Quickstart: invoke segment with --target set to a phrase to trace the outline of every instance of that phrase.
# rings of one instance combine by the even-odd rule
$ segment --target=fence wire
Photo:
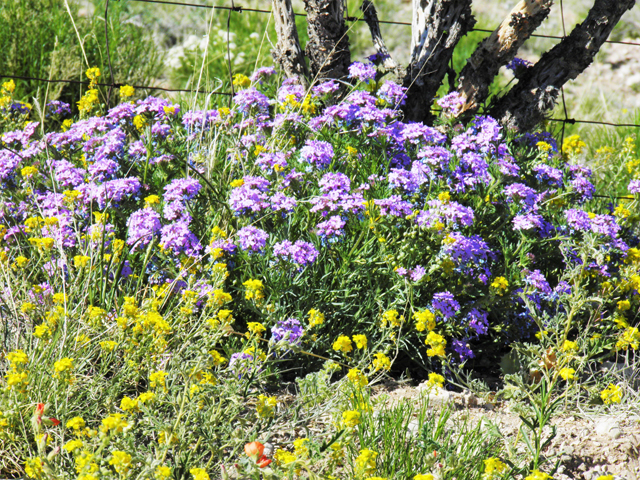
[[[228,11],[227,22],[227,50],[229,50],[229,33],[231,13],[253,12],[270,15],[273,10],[254,8],[248,8],[235,4],[233,0],[231,6],[219,5],[212,5],[164,0],[129,0],[135,2],[153,4],[198,8]],[[567,111],[563,87],[561,89],[564,118],[550,118],[546,120],[562,123],[562,138],[567,124],[584,124],[608,126],[616,128],[640,128],[640,124],[626,123],[618,123],[570,118]],[[98,83],[97,85],[109,88],[107,100],[110,100],[112,90],[128,84],[115,82],[112,67],[108,25],[109,5],[109,0],[106,0],[105,9],[105,32],[108,64],[111,83]],[[170,92],[199,93],[226,96],[232,98],[235,93],[231,82],[231,92],[226,92],[207,90],[179,89],[145,85],[130,85],[137,89],[156,90]],[[89,85],[87,81],[63,79],[43,79],[45,78],[1,74],[0,78],[18,79],[51,83],[61,83]],[[539,34],[532,33],[531,37],[559,40],[566,38],[566,32],[563,2],[560,0],[560,10],[563,32],[563,36]],[[384,20],[379,20],[379,24],[411,26],[411,22],[404,22]],[[608,40],[604,43],[623,45],[640,46],[638,42]],[[351,22],[365,22],[364,18],[351,16],[347,14],[345,20]],[[478,28],[472,28],[471,31],[487,33],[493,33],[494,30]],[[231,65],[229,60],[229,76],[232,81],[233,75]],[[294,16],[307,17],[305,13],[294,12]]]

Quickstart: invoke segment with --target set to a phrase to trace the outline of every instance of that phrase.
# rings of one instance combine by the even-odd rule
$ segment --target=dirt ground
[[[606,415],[599,415],[585,411],[556,416],[551,423],[557,427],[557,435],[547,449],[543,452],[546,457],[560,460],[560,465],[553,479],[558,480],[578,479],[595,480],[602,475],[613,475],[616,480],[640,480],[640,415],[636,413],[630,414],[627,407],[622,407],[617,413],[615,407]],[[512,406],[508,403],[490,404],[469,393],[455,393],[442,391],[429,397],[435,405],[451,402],[455,407],[455,413],[451,419],[453,425],[461,418],[466,417],[472,422],[490,422],[496,425],[509,443],[513,443],[522,422]],[[388,403],[414,400],[424,393],[425,385],[410,387],[392,383],[377,387],[377,396],[384,395]],[[521,442],[516,448],[516,452],[524,452],[524,446]]]

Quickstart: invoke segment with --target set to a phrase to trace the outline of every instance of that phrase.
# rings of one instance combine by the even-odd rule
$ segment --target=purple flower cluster
[[[455,316],[456,312],[460,310],[460,305],[454,297],[452,293],[446,291],[434,294],[433,299],[431,303],[433,308],[441,313],[445,318],[449,319]]]
[[[271,340],[276,343],[284,340],[291,345],[300,345],[302,336],[304,335],[304,331],[298,319],[294,318],[291,318],[279,321],[275,326],[271,328],[271,333],[272,335]]]
[[[397,267],[395,270],[398,275],[402,277],[408,278],[414,282],[419,282],[426,273],[425,268],[420,265],[416,265],[415,267],[410,269],[406,269],[402,267]]]
[[[143,249],[150,243],[153,238],[159,234],[162,227],[160,215],[154,210],[150,208],[144,208],[131,214],[127,222],[128,234],[127,244],[133,246],[132,251],[139,249]]]
[[[264,231],[256,227],[248,226],[238,230],[238,235],[239,243],[242,249],[251,253],[261,253],[265,248],[268,238],[268,234]]]
[[[313,141],[307,141],[304,147],[300,151],[301,158],[306,162],[318,168],[323,169],[329,166],[334,157],[334,153],[332,145],[330,143],[323,141]]]
[[[299,240],[294,243],[288,240],[283,241],[275,244],[273,250],[274,255],[285,261],[293,263],[297,265],[301,268],[313,264],[318,257],[319,253],[315,247],[310,243]]]
[[[376,74],[376,70],[375,65],[371,64],[364,64],[360,62],[353,62],[349,67],[349,78],[353,78],[363,82],[367,83],[372,80],[375,80]]]

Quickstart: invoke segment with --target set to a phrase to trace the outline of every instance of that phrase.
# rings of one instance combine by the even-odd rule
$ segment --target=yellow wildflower
[[[390,370],[391,366],[391,359],[383,353],[379,352],[374,355],[374,359],[372,362],[372,367],[374,371],[383,370]]]
[[[258,402],[256,408],[259,418],[269,418],[273,416],[275,408],[277,405],[277,401],[275,397],[270,397],[260,394],[258,397]]]
[[[366,474],[371,474],[375,470],[376,460],[375,460],[379,453],[366,448],[359,451],[359,455],[356,459],[356,463],[358,470]]]
[[[113,351],[118,344],[118,343],[119,342],[106,340],[107,341],[103,341],[99,342],[100,347],[105,351],[109,352]]]
[[[135,91],[134,87],[127,85],[123,85],[125,86],[121,86],[119,91],[121,99],[122,98],[126,98],[131,97],[134,95]]]
[[[577,342],[566,340],[565,340],[562,346],[562,350],[565,352],[572,354],[573,353],[577,353],[579,349]]]
[[[163,371],[157,371],[155,372],[150,374],[149,376],[150,386],[151,388],[160,387],[165,387],[165,379],[167,375],[167,373]]]
[[[133,123],[135,127],[138,131],[142,131],[146,125],[147,121],[144,117],[140,115],[136,115],[133,119]]]
[[[587,145],[580,139],[579,135],[572,135],[566,138],[565,137],[562,147],[562,153],[568,155],[579,155]],[[538,478],[533,480],[539,480]]]
[[[112,431],[116,433],[122,433],[124,429],[130,425],[123,419],[123,414],[115,413],[117,414],[111,414],[107,417],[102,420],[102,424],[99,429],[106,434]]]
[[[319,311],[315,309],[311,309],[308,313],[309,317],[309,327],[313,327],[324,324],[325,317],[324,314]]]
[[[125,475],[129,470],[132,459],[131,455],[125,452],[121,451],[113,451],[111,459],[109,460],[109,464],[113,466],[117,473],[121,475]]]
[[[296,456],[293,454],[282,449],[278,449],[275,454],[274,457],[275,460],[278,465],[285,465],[293,462],[296,461]]]
[[[77,432],[83,429],[86,425],[84,419],[81,417],[77,416],[67,421],[66,426],[68,428],[70,428]]]
[[[83,255],[77,255],[73,257],[75,269],[76,268],[80,269],[86,267],[90,259],[90,257]]]
[[[333,350],[340,351],[344,353],[348,353],[353,350],[352,343],[349,337],[341,334],[333,344]]]
[[[83,442],[77,438],[66,443],[63,447],[63,449],[69,452],[72,452],[77,449],[83,447]]]
[[[432,331],[435,327],[435,314],[426,308],[425,310],[414,313],[413,317],[416,321],[416,330],[420,332],[425,330]]]
[[[495,457],[492,457],[484,460],[485,468],[484,473],[490,475],[497,473],[501,473],[505,472],[508,466],[499,459]]]
[[[621,337],[616,344],[616,350],[627,350],[630,346],[633,350],[637,350],[639,348],[640,340],[640,330],[636,327],[626,327]]]
[[[383,313],[382,318],[382,326],[386,326],[388,322],[392,327],[400,327],[404,321],[404,317],[399,315],[398,310],[392,309]]]
[[[610,385],[600,393],[601,398],[605,404],[620,403],[622,396],[622,387],[612,384],[608,384]]]
[[[431,387],[432,386],[434,386],[438,388],[442,388],[445,380],[443,376],[436,373],[429,373],[428,376],[428,380],[427,385]]]
[[[33,457],[35,458],[30,458],[26,460],[25,465],[25,472],[29,478],[39,479],[42,478],[44,472],[42,460],[38,457]]]
[[[368,383],[368,379],[358,368],[354,368],[349,370],[347,377],[354,385],[362,387],[366,386]]]
[[[446,341],[443,336],[440,335],[433,331],[430,331],[424,343],[432,348],[427,349],[427,356],[439,356],[444,357],[445,353]]]
[[[560,368],[559,375],[566,381],[567,381],[575,379],[575,369],[566,367],[561,369]]]
[[[251,299],[258,300],[264,298],[263,285],[261,281],[257,279],[250,279],[242,284],[246,287],[245,298],[248,300],[253,300]]]
[[[157,480],[167,480],[171,477],[172,471],[171,467],[165,466],[158,466],[155,471],[154,473]]]
[[[208,474],[205,469],[201,468],[193,468],[189,470],[189,471],[193,477],[194,480],[210,480],[210,478]]]
[[[73,362],[75,362],[73,358],[66,357],[54,363],[54,376],[58,376],[58,375],[68,371],[73,370],[74,366]]]
[[[300,438],[293,441],[295,455],[299,458],[304,458],[308,457],[309,453],[309,446],[308,448],[309,438]]]
[[[241,89],[249,87],[251,84],[251,80],[246,75],[240,74],[235,74],[233,77],[233,86],[237,87]]]
[[[356,411],[344,411],[342,414],[342,421],[344,425],[348,428],[352,428],[360,424],[360,420],[361,416],[360,412]]]
[[[490,286],[495,289],[496,289],[498,294],[501,295],[507,290],[509,284],[506,278],[501,276],[500,277],[496,277]]]
[[[367,347],[367,337],[364,335],[361,334],[357,335],[353,335],[352,339],[358,349],[366,349]]]
[[[248,322],[247,325],[247,329],[253,334],[259,337],[261,337],[264,332],[266,331],[266,327],[261,323],[257,322]]]

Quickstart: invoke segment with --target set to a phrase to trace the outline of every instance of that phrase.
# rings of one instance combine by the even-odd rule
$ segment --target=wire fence
[[[133,2],[218,10],[228,12],[227,25],[229,31],[229,22],[231,13],[253,12],[270,15],[273,11],[269,9],[249,8],[237,5],[232,1],[232,6],[218,5],[213,5],[165,0],[129,0]],[[640,128],[640,124],[628,123],[620,123],[583,119],[570,118],[568,114],[563,89],[562,92],[562,104],[565,118],[550,118],[549,121],[562,123],[562,137],[564,138],[565,125],[581,124],[598,125],[619,128]],[[235,94],[231,81],[232,92],[208,90],[181,89],[147,85],[130,85],[135,88],[153,91],[200,93],[231,97]],[[109,89],[108,99],[110,98],[112,89],[127,85],[123,83],[115,82],[111,65],[111,58],[109,46],[109,32],[107,27],[109,11],[109,0],[107,0],[105,6],[105,34],[107,45],[107,57],[111,82],[97,84]],[[49,79],[6,74],[2,73],[0,77],[4,78],[37,81],[48,83],[63,83],[89,85],[88,81],[61,79]],[[563,36],[555,35],[532,34],[531,37],[558,40],[566,39],[566,30],[564,22],[564,12],[562,0],[560,1],[563,31]],[[411,22],[380,20],[379,23],[388,25],[411,26]],[[639,42],[607,40],[604,43],[623,45],[640,46]],[[346,15],[345,20],[349,22],[365,22],[364,18]],[[495,30],[478,28],[474,28],[470,31],[491,33]],[[296,16],[306,17],[306,13],[294,12]],[[229,77],[232,78],[232,69],[229,61]],[[229,43],[229,36],[227,31],[227,43]]]

